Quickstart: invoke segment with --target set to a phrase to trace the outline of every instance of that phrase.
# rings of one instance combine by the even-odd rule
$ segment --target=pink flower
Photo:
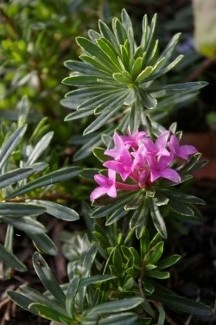
[[[99,186],[91,193],[90,199],[92,201],[104,195],[107,195],[113,198],[117,197],[117,191],[136,191],[150,186],[160,179],[166,179],[176,184],[180,182],[181,178],[177,171],[173,168],[173,164],[177,157],[186,160],[197,151],[193,146],[187,145],[180,146],[178,138],[174,135],[170,135],[170,131],[165,131],[154,141],[144,132],[136,132],[132,134],[120,136],[116,132],[113,137],[114,143],[114,147],[105,151],[105,154],[113,158],[112,160],[108,160],[102,165],[108,169],[108,177],[101,175],[96,175],[95,179]],[[116,179],[117,174],[121,178],[122,182],[117,182]]]
[[[104,152],[104,154],[112,157],[117,160],[120,159],[121,156],[125,154],[125,151],[127,151],[127,147],[126,147],[124,142],[120,136],[116,133],[115,133],[113,137],[114,143],[115,145],[113,149],[109,149]]]
[[[130,174],[133,161],[131,155],[127,149],[125,148],[126,149],[122,150],[120,155],[116,155],[116,159],[115,160],[107,161],[103,164],[103,166],[113,170],[120,174],[121,177],[124,182]]]
[[[172,135],[171,137],[168,145],[170,150],[174,155],[176,157],[181,158],[185,160],[188,160],[189,156],[193,155],[193,154],[197,153],[197,151],[195,147],[191,145],[182,145],[180,146],[178,138],[176,136]]]
[[[94,176],[95,181],[96,181],[99,186],[95,188],[92,192],[90,196],[90,200],[93,201],[102,196],[106,194],[111,197],[114,198],[117,196],[116,187],[116,172],[110,169],[108,169],[108,177],[99,174]]]
[[[146,133],[147,132],[140,131],[142,132],[138,132],[138,131],[133,134],[131,134],[127,136],[121,136],[122,141],[123,139],[124,144],[130,146],[128,147],[133,147],[135,150],[138,149],[140,140],[142,140],[147,136]]]
[[[171,164],[173,160],[173,156],[170,155],[169,157],[162,157],[162,158],[158,160],[152,159],[150,165],[151,165],[150,174],[150,179],[151,183],[155,182],[158,178],[164,178],[169,180],[175,183],[179,183],[181,180],[181,178],[179,174],[172,168],[170,168],[170,164]]]

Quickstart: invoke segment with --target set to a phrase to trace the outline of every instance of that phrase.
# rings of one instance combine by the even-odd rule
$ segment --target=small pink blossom
[[[142,131],[138,132],[138,131],[133,134],[127,135],[126,137],[125,135],[121,136],[122,141],[123,139],[124,144],[130,146],[128,147],[133,147],[135,150],[138,149],[139,145],[139,142],[144,139],[147,135],[145,134],[147,133]]]
[[[92,192],[90,196],[90,200],[93,201],[102,196],[106,194],[111,197],[115,198],[117,196],[116,187],[116,172],[110,169],[108,169],[108,177],[105,176],[100,174],[94,176],[95,181],[96,181],[99,186],[95,188]]]
[[[198,152],[197,151],[195,147],[191,145],[182,145],[180,146],[178,138],[176,136],[172,135],[169,142],[169,147],[170,151],[174,154],[175,157],[181,158],[185,160],[188,160],[189,156],[190,156],[194,154]]]
[[[181,177],[172,165],[177,158],[188,160],[190,156],[197,152],[194,146],[186,145],[180,145],[178,139],[175,135],[171,135],[169,131],[165,131],[154,141],[144,132],[136,132],[133,134],[119,136],[116,132],[113,137],[114,147],[105,151],[105,155],[112,157],[113,159],[105,161],[103,165],[108,171],[108,177],[99,174],[95,176],[95,180],[99,186],[95,188],[91,194],[90,199],[92,201],[104,195],[107,195],[113,198],[117,197],[117,191],[136,191],[149,186],[161,179],[166,179],[177,184],[181,182]],[[122,182],[115,181],[117,176]]]
[[[115,133],[113,138],[114,144],[115,145],[113,149],[109,149],[104,152],[104,154],[113,157],[115,159],[119,159],[121,156],[125,154],[125,151],[127,151],[127,148],[124,142],[120,136],[116,133]]]
[[[156,159],[152,159],[151,162],[150,179],[151,183],[155,182],[158,178],[164,178],[169,180],[175,183],[179,183],[181,180],[181,178],[179,174],[172,168],[170,166],[173,160],[173,158],[171,155],[168,157],[162,157],[162,158],[158,160]]]

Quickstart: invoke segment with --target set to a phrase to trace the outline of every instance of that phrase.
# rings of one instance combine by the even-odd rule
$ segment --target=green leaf
[[[91,154],[93,149],[98,146],[101,145],[102,140],[101,139],[101,134],[95,132],[90,140],[85,143],[75,154],[73,158],[74,158],[74,161],[78,161],[83,159],[87,157],[90,153]]]
[[[17,292],[11,291],[9,291],[8,295],[20,306],[25,309],[29,311],[29,305],[32,303],[37,302],[48,306],[52,308],[55,308],[56,311],[66,315],[65,310],[65,309],[60,306],[56,301],[48,299],[47,297],[34,289],[33,289],[29,287],[20,287]],[[32,309],[31,312],[33,312]]]
[[[4,248],[10,253],[13,254],[13,245],[14,231],[14,227],[8,224],[5,236],[4,244]],[[3,263],[2,266],[2,278],[5,279],[10,279],[11,277],[12,272],[12,268],[5,263]]]
[[[75,298],[78,288],[78,287],[80,280],[78,276],[74,276],[70,283],[70,284],[66,293],[66,300],[65,307],[67,312],[70,317],[73,317],[74,303]]]
[[[30,304],[29,308],[34,311],[37,312],[38,315],[44,318],[60,323],[64,322],[67,324],[69,324],[71,320],[69,317],[67,317],[60,313],[55,309],[39,303],[33,303],[31,304]]]
[[[159,316],[158,315],[158,320],[156,325],[164,325],[164,323],[166,319],[166,314],[164,309],[162,305],[161,304],[157,304],[157,306],[156,306],[158,310]]]
[[[77,36],[76,41],[80,47],[81,47],[89,54],[94,57],[98,58],[99,61],[105,64],[106,70],[112,72],[113,70],[113,66],[112,61],[109,60],[109,57],[105,56],[104,54],[105,54],[101,49],[101,48],[86,38],[82,37],[78,37]]]
[[[194,216],[194,212],[192,208],[185,204],[179,201],[173,199],[169,201],[169,204],[170,208],[179,214],[189,216]]]
[[[8,159],[11,154],[20,142],[22,139],[26,131],[27,127],[27,125],[23,125],[14,132],[10,137],[10,138],[5,141],[2,146],[0,156],[0,169],[2,168]]]
[[[29,310],[28,306],[33,302],[28,296],[21,294],[18,292],[12,291],[8,291],[7,294],[10,298],[13,301],[19,306],[24,309],[28,311],[29,311]],[[32,311],[32,313],[37,314],[36,311]]]
[[[33,173],[34,173],[34,170],[31,168],[18,168],[20,169],[16,169],[9,172],[3,173],[5,174],[0,175],[0,188],[2,188],[15,183],[26,178]]]
[[[90,273],[91,267],[95,259],[95,258],[97,252],[97,248],[96,246],[92,246],[85,255],[84,258],[83,263],[83,267],[85,271],[85,276],[88,277]]]
[[[70,121],[86,117],[90,115],[94,114],[95,109],[87,109],[83,110],[79,110],[69,114],[65,117],[64,121]],[[66,107],[68,107],[67,105]]]
[[[97,43],[102,50],[109,58],[112,62],[113,63],[117,70],[121,70],[120,69],[117,57],[118,57],[118,54],[114,47],[108,40],[104,38],[101,38],[97,40]]]
[[[51,215],[59,219],[60,219],[68,221],[74,221],[79,219],[79,217],[78,213],[74,210],[68,207],[55,203],[56,202],[37,200],[32,200],[30,201],[33,205],[34,204],[39,207],[43,207],[46,212]],[[1,204],[0,206],[0,213],[1,211]]]
[[[79,175],[80,171],[81,170],[77,167],[66,167],[59,170],[52,172],[40,177],[37,179],[30,182],[16,190],[6,198],[10,198],[24,194],[30,191],[41,187],[56,184],[54,183],[65,181]]]
[[[150,252],[150,257],[149,262],[154,265],[156,264],[161,257],[163,253],[164,247],[164,243],[165,242],[161,241],[157,243],[156,246],[153,247]]]
[[[106,274],[101,274],[103,275],[97,275],[86,278],[81,279],[80,284],[80,286],[88,286],[94,284],[99,284],[116,278],[116,276],[114,276]]]
[[[50,292],[60,305],[64,307],[65,305],[65,295],[57,282],[57,281],[50,269],[48,265],[42,257],[38,252],[35,252],[33,256],[33,264],[35,271],[46,289]]]
[[[148,271],[148,276],[159,279],[161,280],[166,279],[170,277],[170,273],[166,271],[152,270]]]
[[[160,269],[168,268],[169,267],[175,264],[180,260],[181,256],[176,254],[171,256],[170,256],[161,260],[157,263],[157,267]]]
[[[110,42],[118,53],[119,50],[119,47],[116,39],[115,36],[108,26],[101,20],[99,20],[98,23],[99,29],[101,33],[104,37],[106,39],[110,41]]]
[[[123,94],[113,101],[109,106],[107,106],[105,111],[98,117],[85,129],[83,133],[84,135],[88,134],[97,130],[107,122],[118,110],[122,108],[123,104],[123,100],[125,97],[126,93],[127,92],[123,91]]]
[[[4,246],[0,244],[0,261],[1,261],[13,269],[14,269],[20,272],[24,272],[28,270],[27,269],[25,265],[13,254],[8,251]]]
[[[91,217],[94,218],[99,218],[104,217],[113,213],[119,208],[123,206],[131,200],[136,194],[136,192],[134,195],[134,193],[130,195],[127,193],[127,195],[125,195],[115,202],[112,202],[112,203],[102,207],[97,208],[92,212]]]
[[[144,51],[145,48],[146,50],[147,44],[147,40],[149,32],[148,20],[148,16],[146,14],[143,16],[142,23],[142,34],[141,45]]]
[[[157,100],[145,91],[141,91],[143,92],[140,92],[141,98],[143,102],[144,107],[146,107],[148,109],[154,109],[157,105]]]
[[[37,216],[43,214],[46,210],[46,209],[42,207],[38,207],[32,204],[21,203],[17,203],[8,202],[4,203],[0,203],[0,215],[4,216],[13,217],[35,216]]]
[[[173,191],[165,189],[162,189],[163,193],[170,198],[171,198],[178,201],[192,204],[196,204],[205,205],[205,204],[204,200],[193,195],[189,195],[184,193],[184,192],[177,191]]]
[[[130,247],[129,250],[131,254],[133,259],[133,263],[135,267],[136,267],[140,270],[142,264],[142,260],[137,251],[134,247]]]
[[[31,143],[33,143],[37,141],[37,139],[41,138],[42,135],[46,133],[49,128],[49,127],[48,123],[47,125],[48,117],[43,117],[39,122],[34,129],[32,134],[29,140],[30,140]]]
[[[64,62],[65,67],[73,71],[77,71],[82,74],[90,74],[95,72],[94,68],[93,68],[88,64],[87,64],[84,62],[73,60],[68,60]]]
[[[153,71],[153,67],[151,66],[147,66],[137,77],[135,81],[135,82],[139,83],[143,83],[144,80],[150,76]]]
[[[146,47],[146,51],[151,51],[152,49],[152,47],[154,43],[154,37],[156,28],[157,20],[157,14],[154,14],[153,19],[152,17],[151,23],[149,27],[148,37],[147,40]]]
[[[57,255],[57,249],[54,243],[48,236],[46,233],[39,233],[35,234],[31,233],[28,232],[27,235],[33,240],[34,244],[39,251],[46,254],[53,255],[53,256]]]
[[[84,85],[90,85],[94,84],[98,82],[98,76],[87,75],[83,75],[79,76],[80,75],[74,75],[76,76],[72,76],[64,78],[62,82],[67,85],[72,86],[78,86],[80,87]]]
[[[106,78],[111,80],[110,75],[113,70],[115,71],[115,70],[114,66],[112,70],[110,68],[108,69],[106,64],[102,61],[101,61],[95,56],[92,57],[87,55],[81,55],[80,58],[82,60],[93,67],[99,73],[101,73],[100,77],[106,77]],[[89,84],[87,80],[86,79],[85,85],[87,85]],[[97,81],[98,83],[99,81],[99,75]],[[63,82],[65,80],[64,78]],[[91,84],[93,84],[92,82]],[[102,86],[102,83],[101,84]]]
[[[175,294],[171,291],[162,287],[157,286],[156,290],[154,292],[151,297],[157,301],[158,301],[166,305],[171,309],[181,313],[187,313],[196,315],[207,316],[212,315],[213,311],[212,311],[211,307],[199,302],[196,302],[187,298],[185,298]]]
[[[157,71],[156,69],[152,74],[152,79],[158,78],[164,74],[165,74],[171,70],[183,59],[184,55],[179,55],[178,57],[174,59],[171,63],[169,63],[166,67],[162,68],[159,70]]]
[[[106,154],[105,156],[104,153],[105,150],[102,148],[97,147],[97,149],[96,147],[93,151],[94,156],[101,162],[103,163],[107,158]]]
[[[140,57],[136,58],[136,59],[133,64],[131,70],[132,79],[135,80],[140,73],[140,72],[142,69],[143,62],[144,58],[143,57]]]
[[[200,81],[196,82],[190,82],[171,84],[167,85],[158,87],[153,87],[155,86],[148,88],[152,91],[161,90],[166,90],[171,92],[176,91],[181,92],[196,91],[208,85],[208,83],[204,81]]]
[[[114,17],[112,21],[112,28],[117,41],[119,45],[119,46],[124,44],[127,39],[127,36],[124,28],[122,24],[118,18]]]
[[[178,33],[174,35],[171,39],[168,44],[159,57],[158,60],[162,59],[160,58],[165,58],[165,60],[163,64],[164,67],[169,61],[172,56],[174,51],[176,47],[178,42],[181,35],[181,33]]]
[[[124,209],[123,205],[122,207],[119,208],[114,211],[107,219],[105,224],[107,225],[105,226],[109,226],[114,223],[115,223],[129,213]]]
[[[49,145],[51,140],[52,140],[54,132],[49,132],[40,139],[40,140],[34,148],[31,153],[29,157],[28,158],[27,164],[33,164],[41,155],[47,148]]]
[[[111,315],[103,319],[99,320],[98,325],[134,325],[138,323],[136,323],[137,317],[138,316],[132,313],[120,313],[117,315]],[[86,323],[82,324],[84,325]]]
[[[167,238],[167,232],[165,223],[161,214],[158,207],[153,203],[150,210],[153,223],[156,229],[161,235],[163,238]]]
[[[11,225],[20,230],[25,232],[27,235],[32,234],[38,234],[42,233],[46,231],[46,228],[39,222],[30,217],[15,218],[5,217],[1,217],[4,222]]]
[[[91,309],[86,315],[88,318],[97,319],[98,316],[105,314],[114,313],[118,313],[132,309],[143,303],[143,299],[139,297],[134,297],[136,298],[130,298],[119,300],[117,300],[101,304],[98,305]]]

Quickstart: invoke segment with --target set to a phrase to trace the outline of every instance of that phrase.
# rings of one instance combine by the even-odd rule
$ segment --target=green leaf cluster
[[[84,135],[94,132],[111,123],[114,129],[117,122],[118,128],[123,132],[130,130],[130,132],[136,131],[141,126],[148,127],[147,114],[152,114],[150,110],[168,106],[168,101],[178,100],[175,94],[178,92],[177,96],[182,92],[185,94],[193,93],[207,84],[203,82],[194,82],[182,84],[161,85],[156,80],[170,71],[182,58],[182,54],[173,59],[173,54],[177,44],[180,34],[175,34],[165,49],[160,53],[159,41],[155,38],[156,22],[156,14],[149,24],[146,14],[142,22],[142,35],[139,45],[135,40],[133,26],[127,11],[123,9],[121,15],[121,19],[113,18],[111,28],[101,20],[99,22],[99,32],[91,29],[88,34],[89,38],[81,37],[77,37],[77,42],[80,47],[82,52],[80,56],[81,61],[69,60],[65,62],[65,66],[72,71],[70,76],[64,79],[62,83],[79,88],[66,93],[66,98],[62,100],[62,104],[75,111],[66,116],[67,121],[74,120],[94,115],[94,119],[87,127],[84,131]]]
[[[79,219],[78,213],[72,209],[62,205],[54,201],[43,200],[43,195],[40,195],[41,188],[45,191],[49,189],[56,183],[67,180],[80,174],[78,167],[64,167],[54,171],[49,171],[48,163],[44,159],[53,136],[53,132],[47,132],[43,133],[45,129],[45,120],[40,122],[28,142],[24,136],[27,132],[28,124],[22,124],[22,119],[20,118],[19,122],[21,126],[13,125],[14,131],[8,130],[6,125],[2,129],[7,129],[0,151],[0,223],[8,225],[4,245],[0,245],[0,258],[2,265],[2,272],[1,277],[6,278],[10,277],[14,268],[18,271],[26,271],[25,267],[16,257],[13,253],[14,232],[14,228],[30,238],[38,250],[53,255],[57,254],[57,249],[53,241],[48,237],[46,227],[36,218],[47,214],[51,215],[62,220],[73,221]]]
[[[124,299],[117,299],[113,301],[105,301],[106,297],[100,291],[100,287],[101,283],[112,280],[114,276],[105,275],[89,276],[87,275],[82,277],[78,274],[74,273],[69,285],[64,286],[64,288],[59,285],[48,265],[39,253],[35,253],[33,257],[33,262],[34,268],[46,290],[45,296],[30,288],[20,288],[18,292],[8,291],[10,298],[23,308],[55,322],[66,325],[73,324],[98,324],[102,325],[121,324],[125,322],[130,325],[136,324],[137,315],[131,311],[142,303],[143,299],[139,297]],[[86,256],[84,265],[88,270],[92,262],[92,254],[95,255],[95,249],[88,251],[88,257]]]

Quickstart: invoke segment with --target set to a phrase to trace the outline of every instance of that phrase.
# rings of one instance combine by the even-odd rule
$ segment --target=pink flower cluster
[[[155,142],[144,132],[136,132],[133,134],[126,136],[122,136],[115,133],[113,138],[114,144],[114,148],[105,151],[105,155],[113,158],[112,160],[108,160],[102,165],[108,169],[108,177],[98,173],[94,178],[99,186],[94,189],[90,196],[90,200],[93,201],[102,196],[107,195],[113,198],[117,197],[117,191],[122,190],[135,191],[148,186],[152,184],[159,179],[164,178],[175,183],[179,183],[181,178],[177,171],[172,166],[177,157],[186,161],[190,158],[189,157],[197,152],[196,148],[190,145],[180,145],[177,137],[168,131],[164,131],[156,140]],[[117,175],[119,180],[117,182]]]

